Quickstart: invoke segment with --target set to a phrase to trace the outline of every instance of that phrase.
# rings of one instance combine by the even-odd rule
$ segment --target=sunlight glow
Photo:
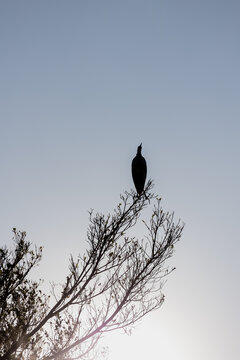
[[[123,360],[121,359],[129,360],[136,359],[140,360],[153,359],[160,357],[165,360],[187,360],[179,357],[179,339],[174,338],[170,327],[168,327],[163,323],[161,324],[149,319],[142,321],[132,333],[131,335],[126,335],[120,331],[113,334],[110,334],[105,337],[104,344],[109,347],[109,360]]]

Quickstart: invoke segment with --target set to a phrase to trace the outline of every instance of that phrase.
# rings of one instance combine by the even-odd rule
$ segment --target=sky
[[[162,205],[165,210],[175,212],[176,219],[181,218],[186,224],[183,236],[169,264],[176,267],[163,289],[166,299],[162,308],[143,319],[130,337],[118,332],[103,339],[109,347],[109,360],[131,359],[144,360],[148,358],[171,360],[240,359],[239,336],[240,331],[239,246],[239,225],[240,177],[239,162],[240,104],[240,44],[240,2],[236,0],[120,0],[69,0],[33,1],[1,0],[0,5],[0,67],[1,75],[0,98],[0,157],[1,165],[0,188],[0,244],[12,245],[12,227],[26,231],[28,240],[44,249],[42,264],[37,269],[37,277],[45,279],[45,284],[61,281],[67,272],[69,255],[85,252],[89,209],[109,213],[118,203],[120,193],[133,188],[130,167],[138,145],[142,142],[144,155],[148,165],[148,177],[154,180],[154,191],[162,197]],[[137,226],[136,235],[142,236]]]

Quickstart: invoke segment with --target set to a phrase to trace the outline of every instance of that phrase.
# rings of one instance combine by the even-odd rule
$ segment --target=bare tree
[[[164,279],[173,269],[169,270],[165,263],[173,254],[175,243],[180,240],[184,226],[180,222],[174,223],[174,215],[163,211],[160,205],[161,200],[151,192],[153,182],[149,181],[143,194],[139,195],[132,191],[121,196],[121,202],[114,211],[113,215],[106,215],[90,212],[90,223],[87,234],[88,249],[84,255],[77,258],[70,257],[69,274],[58,293],[53,287],[54,304],[50,306],[48,299],[39,289],[39,283],[33,282],[28,279],[28,274],[32,267],[37,265],[41,258],[41,250],[30,251],[30,243],[26,242],[25,233],[17,232],[14,228],[14,233],[16,240],[16,248],[14,253],[10,253],[7,249],[1,249],[0,254],[1,258],[0,279],[1,283],[0,298],[1,303],[0,324],[0,360],[12,359],[40,360],[63,359],[87,359],[93,353],[100,338],[107,332],[122,328],[126,331],[130,331],[133,325],[146,314],[160,307],[165,299],[161,291]],[[135,226],[143,209],[148,206],[152,201],[154,204],[149,222],[144,221],[146,232],[144,238],[140,240],[129,236],[129,229]]]

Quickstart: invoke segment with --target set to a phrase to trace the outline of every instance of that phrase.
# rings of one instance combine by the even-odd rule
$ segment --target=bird
[[[146,178],[147,172],[147,166],[145,158],[141,155],[142,146],[142,142],[138,147],[136,156],[133,158],[132,163],[132,176],[134,184],[138,194],[141,195],[142,191],[143,193]]]

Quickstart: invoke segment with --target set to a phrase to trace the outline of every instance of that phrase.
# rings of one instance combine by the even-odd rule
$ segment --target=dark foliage
[[[25,239],[25,233],[18,232],[14,228],[15,244],[15,250],[11,252],[5,248],[0,249],[0,299],[1,303],[0,316],[0,360],[26,359],[24,360],[79,359],[89,358],[94,353],[99,339],[107,332],[122,328],[127,332],[131,331],[132,326],[147,313],[160,307],[165,299],[161,291],[163,280],[172,270],[167,268],[165,264],[166,260],[172,256],[175,243],[181,239],[183,225],[174,223],[173,214],[164,212],[160,205],[160,199],[151,193],[152,181],[147,184],[144,194],[138,195],[134,192],[124,194],[121,198],[121,202],[114,211],[113,215],[106,215],[90,212],[90,223],[87,235],[88,246],[85,255],[70,259],[69,274],[58,294],[53,287],[54,304],[50,306],[47,297],[39,290],[39,284],[28,279],[28,275],[31,269],[39,263],[42,253],[41,249],[30,250],[30,244]],[[146,232],[143,239],[139,240],[128,235],[129,229],[135,226],[143,209],[148,206],[153,201],[154,205],[149,222],[144,221]]]

